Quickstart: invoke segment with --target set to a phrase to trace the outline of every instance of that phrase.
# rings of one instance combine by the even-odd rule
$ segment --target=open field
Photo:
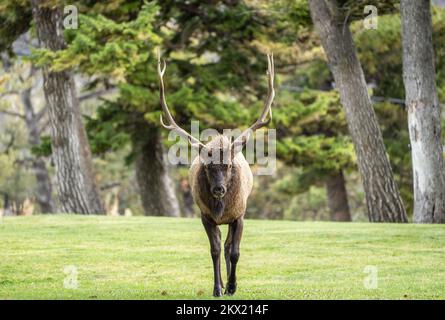
[[[114,217],[55,215],[53,216],[5,217],[0,220],[0,299],[210,299],[212,291],[212,268],[208,242],[200,220],[150,217]],[[238,276],[238,291],[234,298],[243,299],[445,299],[445,227],[438,225],[411,225],[354,223],[326,223],[246,220]],[[364,270],[377,270],[377,289],[367,289],[364,284],[371,275]],[[73,270],[77,270],[77,290],[75,286]],[[223,227],[224,238],[227,229]]]

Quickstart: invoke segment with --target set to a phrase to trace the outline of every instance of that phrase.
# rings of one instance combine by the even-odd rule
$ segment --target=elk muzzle
[[[211,188],[211,192],[213,196],[213,197],[218,198],[218,199],[223,198],[226,193],[226,187],[224,185],[220,184],[219,184],[217,185],[216,185]]]

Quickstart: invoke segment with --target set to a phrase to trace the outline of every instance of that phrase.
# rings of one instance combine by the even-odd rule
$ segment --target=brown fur
[[[240,151],[235,156],[232,161],[231,178],[227,186],[227,191],[224,197],[220,200],[213,197],[210,191],[210,187],[205,173],[204,166],[199,156],[194,159],[189,172],[189,178],[193,196],[194,199],[200,209],[202,214],[205,215],[219,225],[231,223],[245,214],[247,201],[251,191],[253,182],[253,177],[249,165]],[[206,144],[206,147],[213,150],[219,150],[230,145],[230,140],[223,135],[219,135]]]

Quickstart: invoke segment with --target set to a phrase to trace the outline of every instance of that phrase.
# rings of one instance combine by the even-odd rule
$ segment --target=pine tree
[[[362,176],[366,196],[369,218],[372,222],[407,222],[406,211],[400,196],[386,152],[379,126],[372,105],[368,92],[362,68],[358,59],[349,27],[340,25],[342,15],[339,12],[339,4],[334,0],[326,2],[319,0],[311,0],[309,4],[315,28],[320,36],[322,44],[327,55],[330,67],[340,94],[342,103],[344,107],[350,133],[353,140],[358,160],[359,170]]]
[[[84,214],[105,213],[95,179],[90,150],[84,126],[82,122],[77,94],[72,73],[68,70],[60,71],[52,70],[46,65],[43,70],[45,96],[47,101],[51,130],[51,141],[53,158],[55,162],[59,200],[63,212]],[[52,54],[56,54],[65,47],[65,42],[62,29],[62,8],[49,6],[44,1],[33,0],[32,5],[37,34],[41,47],[47,50]]]

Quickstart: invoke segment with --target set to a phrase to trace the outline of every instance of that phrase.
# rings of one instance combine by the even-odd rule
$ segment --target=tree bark
[[[429,0],[401,0],[403,56],[403,76],[405,89],[409,131],[412,156],[414,199],[414,206],[413,219],[415,223],[445,223],[445,176],[443,156],[443,148],[441,140],[440,111],[435,75],[434,55],[432,37],[432,25]]]
[[[61,204],[62,211],[68,213],[90,214],[105,213],[99,191],[95,181],[90,150],[84,126],[82,122],[79,103],[72,74],[68,71],[52,72],[48,66],[43,68],[44,84],[44,90],[47,103],[51,130],[52,153],[55,165],[59,200]],[[51,7],[47,4],[43,5],[43,0],[32,0],[33,14],[40,46],[53,51],[62,50],[65,46],[62,25],[62,11],[60,7]]]
[[[335,172],[328,177],[326,181],[326,188],[327,192],[328,204],[332,221],[351,221],[351,218],[346,189],[344,176],[342,170],[337,171],[339,172]]]
[[[319,35],[340,95],[341,102],[344,108],[350,134],[357,154],[358,166],[363,182],[369,219],[372,222],[407,222],[407,215],[393,176],[392,168],[388,159],[380,130],[368,91],[361,65],[359,61],[349,28],[337,11],[338,5],[336,0],[309,0],[311,15],[315,28]]]
[[[42,213],[55,213],[55,207],[52,198],[52,187],[49,174],[44,160],[40,157],[37,157],[32,160],[32,166],[35,174],[37,185],[35,196]],[[24,109],[25,121],[28,133],[28,143],[32,146],[38,146],[40,142],[39,122],[31,100],[31,95],[32,87],[24,89],[21,93],[21,99],[23,103]]]
[[[0,194],[4,195],[3,196],[3,216],[10,216],[12,215],[12,211],[10,198],[8,193],[6,192],[1,192],[0,190]]]
[[[133,146],[136,157],[135,160],[135,169],[141,200],[145,215],[154,216],[171,216],[178,217],[180,212],[173,182],[170,177],[163,146],[160,139],[160,134],[158,129],[149,127],[145,122],[138,124],[137,134],[133,139]]]

